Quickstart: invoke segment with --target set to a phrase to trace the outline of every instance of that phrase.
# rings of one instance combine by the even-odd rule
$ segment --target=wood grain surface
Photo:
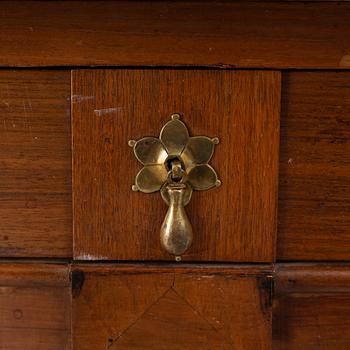
[[[256,2],[222,1],[218,2],[142,1],[56,1],[40,2],[40,7],[36,1],[1,1],[0,22],[0,66],[121,66],[176,66],[183,65],[258,68],[337,68],[350,69],[350,4],[346,2]]]
[[[0,71],[0,245],[0,257],[70,257],[72,253],[71,173],[70,110],[70,73],[66,71],[41,71],[37,70],[21,71]]]
[[[71,320],[69,268],[65,265],[47,264],[26,264],[0,263],[0,349],[5,350],[71,350],[70,330]]]
[[[189,251],[182,257],[186,260],[268,262],[274,259],[276,220],[279,126],[280,76],[279,72],[194,70],[79,70],[73,72],[73,92],[72,116],[73,122],[74,258],[84,260],[166,260],[174,259],[160,248],[159,231],[167,209],[159,194],[133,193],[131,189],[135,176],[141,167],[127,143],[129,139],[137,139],[147,136],[158,136],[161,128],[174,112],[180,113],[190,130],[190,135],[218,136],[220,140],[211,163],[217,171],[223,186],[211,190],[195,192],[187,210],[194,229],[194,242]]]
[[[350,1],[317,0],[297,1],[96,1],[0,1],[0,180],[0,350],[119,350],[159,349],[180,350],[257,350],[350,350],[350,262],[350,201],[350,71]],[[187,211],[194,227],[194,245],[182,258],[192,264],[164,264],[159,261],[174,259],[160,249],[159,229],[167,208],[158,194],[148,195],[130,191],[135,175],[140,167],[126,141],[144,136],[158,136],[160,129],[174,112],[180,112],[192,135],[204,135],[220,137],[212,163],[222,181],[220,188],[194,194]],[[72,92],[70,70],[93,66],[119,69],[111,70],[75,70],[72,75]],[[152,260],[157,262],[118,264],[107,260]],[[219,262],[273,262],[277,264],[230,265]],[[73,141],[74,186],[72,211],[72,137]],[[94,260],[92,264],[68,260],[73,256],[79,260]],[[73,110],[73,136],[71,132],[71,105]],[[279,130],[280,100],[282,104],[280,135]],[[281,72],[284,68],[281,94]]]
[[[318,349],[333,350],[345,350],[350,349],[350,264],[344,264],[340,265],[328,264],[309,265],[305,264],[301,265],[286,264],[277,266],[275,276],[275,294],[273,310],[273,350],[314,350]]]
[[[349,90],[350,75],[346,72],[290,72],[284,74],[283,81],[280,169],[278,248],[278,260],[347,260],[349,256],[349,233],[350,207],[347,203],[349,163]],[[69,73],[64,71],[1,71],[0,77],[1,104],[0,145],[1,162],[0,241],[0,256],[47,256],[70,257],[71,253],[70,155],[69,106]]]
[[[350,256],[350,74],[346,72],[291,72],[283,75],[283,88],[281,120],[280,181],[279,196],[279,218],[277,248],[277,260],[349,260]]]
[[[128,267],[79,265],[73,267],[73,280],[84,281],[74,293],[73,304],[73,334],[74,350],[115,349],[163,349],[176,350],[189,349],[194,350],[271,349],[271,319],[270,306],[271,276],[266,271],[268,267],[262,267],[250,266],[255,272],[247,272],[248,268],[221,266],[219,271],[212,271],[210,266],[202,265],[193,269],[189,266],[178,269],[175,265],[163,268],[158,266],[135,268]]]

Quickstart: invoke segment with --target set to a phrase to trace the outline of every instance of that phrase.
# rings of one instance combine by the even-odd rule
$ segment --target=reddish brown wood
[[[350,68],[350,4],[346,2],[322,2],[318,3],[292,2],[225,2],[121,1],[53,1],[41,2],[39,7],[36,2],[2,1],[0,15],[0,66],[43,66],[92,65],[107,66],[116,65],[161,66],[198,65],[226,67],[311,68]]]
[[[350,265],[332,265],[321,264],[317,265],[283,265],[278,267],[275,276],[275,296],[273,311],[273,349],[280,350],[295,350],[299,349],[308,350],[324,349],[331,350],[347,350],[350,346],[350,283]]]
[[[70,286],[68,266],[51,264],[21,264],[1,263],[0,268],[0,348],[5,350],[71,350],[70,327],[71,320],[70,293]]]
[[[281,128],[280,177],[279,202],[279,221],[277,247],[277,258],[281,260],[348,260],[350,255],[350,74],[346,72],[291,72],[283,75],[283,86]]]
[[[33,257],[70,257],[72,253],[71,174],[70,113],[70,75],[68,71],[0,71],[0,234],[0,256]]]
[[[210,266],[203,265],[199,268],[169,266],[164,268],[155,266],[148,267],[142,266],[123,267],[103,266],[74,266],[73,276],[84,281],[75,292],[73,303],[73,333],[75,350],[105,349],[167,349],[172,350],[189,349],[193,350],[212,349],[271,349],[271,338],[269,296],[271,279],[266,267],[251,267],[256,274],[247,271],[247,267],[221,267],[219,271],[213,271]]]
[[[180,112],[192,135],[219,136],[220,141],[211,162],[223,182],[220,188],[194,193],[187,210],[194,229],[194,242],[192,248],[182,257],[186,260],[243,261],[274,261],[274,239],[275,241],[279,123],[280,76],[278,72],[259,72],[192,70],[85,70],[73,72],[73,115],[74,231],[74,255],[76,259],[99,260],[111,259],[124,260],[165,260],[174,259],[160,248],[159,231],[167,209],[158,192],[154,194],[133,193],[131,189],[135,176],[141,167],[128,145],[128,140],[157,134],[173,112]]]
[[[277,264],[275,274],[275,295],[282,295],[294,293],[346,293],[350,293],[350,265],[345,263],[341,265],[337,264],[322,263],[308,264],[297,263],[293,264]]]
[[[121,273],[123,274],[146,273],[167,274],[172,273],[187,274],[200,273],[208,271],[213,274],[230,275],[234,270],[237,277],[244,277],[255,276],[260,274],[265,275],[270,275],[274,265],[272,264],[256,264],[252,265],[248,264],[237,264],[217,263],[213,264],[197,263],[164,263],[160,264],[156,263],[118,263],[116,268],[116,263],[106,262],[96,262],[92,263],[75,263],[76,268],[74,270],[83,270],[88,267],[88,271],[91,273],[101,273],[102,270],[105,275],[111,274],[117,274]]]

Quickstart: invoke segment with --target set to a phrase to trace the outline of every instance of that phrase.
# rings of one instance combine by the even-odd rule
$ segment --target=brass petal
[[[167,179],[167,172],[164,165],[149,165],[151,166],[146,166],[140,170],[136,177],[135,183],[138,190],[145,193],[151,193],[160,190],[163,184]]]
[[[206,190],[215,186],[216,186],[217,180],[218,180],[217,175],[215,171],[210,165],[206,164],[202,165],[197,165],[195,166],[189,171],[187,180],[190,185],[191,185],[193,189],[198,190]]]
[[[209,162],[213,154],[215,145],[213,141],[209,138],[205,136],[199,136],[195,137],[190,137],[190,138],[182,154],[181,153],[181,158],[185,165],[186,169],[198,164],[205,164]]]
[[[143,165],[147,165],[164,164],[165,161],[168,155],[163,145],[159,139],[154,137],[146,137],[137,141],[134,146],[134,152],[136,157]]]
[[[160,135],[160,139],[163,143],[169,155],[174,156],[179,156],[185,147],[187,143],[189,138],[189,134],[187,128],[184,123],[177,119],[173,119],[164,125],[161,131]]]

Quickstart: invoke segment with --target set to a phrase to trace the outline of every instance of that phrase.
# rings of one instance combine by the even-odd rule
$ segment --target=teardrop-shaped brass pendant
[[[163,248],[171,254],[176,256],[180,256],[191,246],[193,237],[192,225],[191,225],[184,207],[184,196],[186,189],[186,184],[169,184],[166,188],[170,201],[168,210],[160,230],[160,238]]]

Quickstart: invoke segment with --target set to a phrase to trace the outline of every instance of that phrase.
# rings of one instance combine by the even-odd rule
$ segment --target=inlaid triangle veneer
[[[184,300],[172,289],[171,289],[161,298],[134,323],[114,341],[108,350],[142,350],[152,349],[181,350],[187,349],[196,350],[232,350],[233,346],[211,325],[203,318]],[[162,330],[158,332],[155,330]]]

